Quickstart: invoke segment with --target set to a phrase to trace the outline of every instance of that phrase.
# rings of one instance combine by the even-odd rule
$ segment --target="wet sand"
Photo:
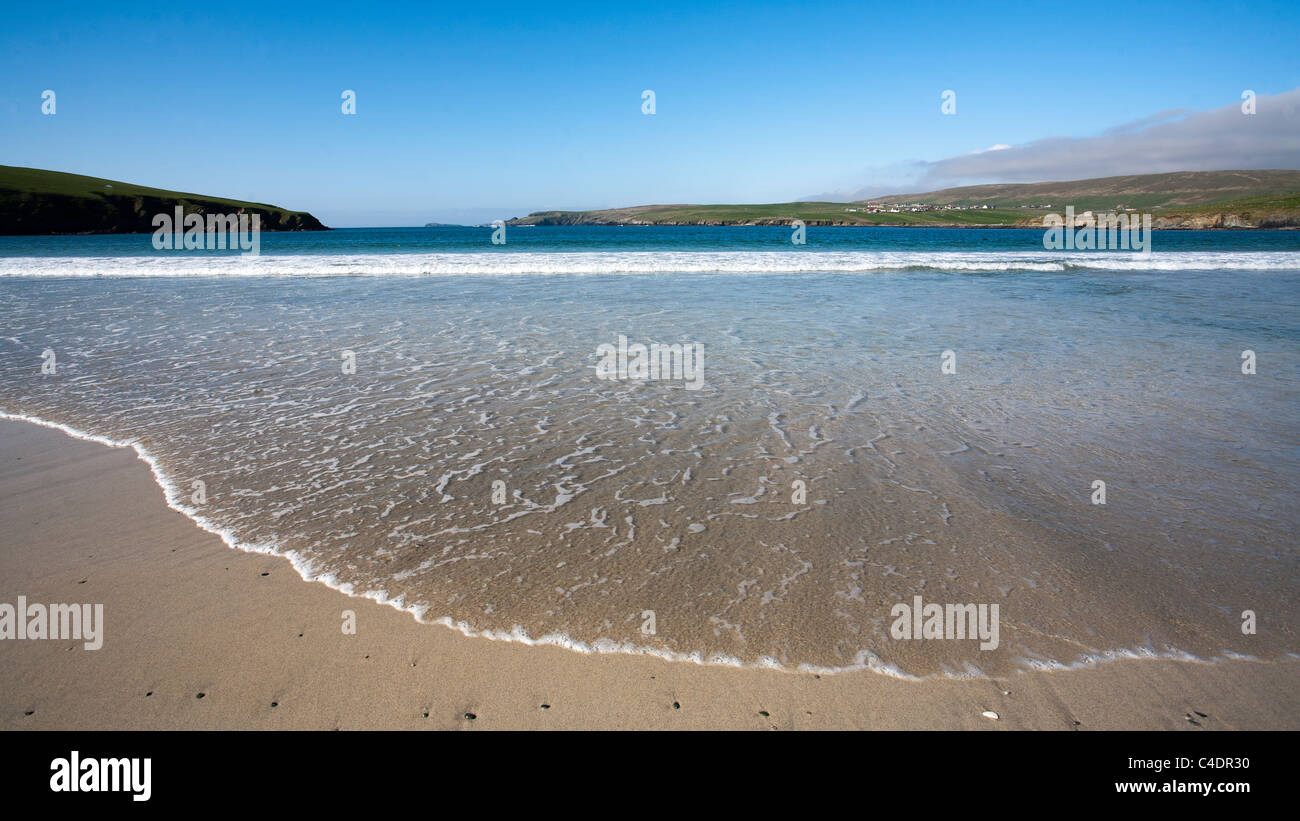
[[[865,665],[920,676],[960,670],[997,676],[1117,654],[1278,659],[1300,645],[1294,488],[1300,481],[1292,415],[1300,384],[1284,367],[1247,377],[1236,359],[1244,346],[1274,347],[1273,362],[1300,360],[1300,329],[1280,307],[1300,288],[1300,260],[1268,258],[1296,268],[1260,275],[1244,293],[1215,271],[979,274],[932,270],[875,275],[628,277],[620,275],[241,278],[142,276],[107,279],[0,279],[8,323],[0,347],[0,408],[144,448],[173,504],[237,545],[289,554],[300,575],[379,596],[488,635],[558,636],[580,648],[637,648],[671,657],[770,662],[794,671],[846,672]],[[597,378],[598,346],[620,338],[704,345],[705,383],[698,392],[671,380]],[[999,606],[999,643],[894,639],[895,605],[924,602]],[[945,375],[939,353],[956,344],[961,364]],[[1243,611],[1260,615],[1257,633],[1241,633]],[[59,351],[51,374],[38,367],[43,350]],[[1108,484],[1106,504],[1092,496],[1098,479]]]
[[[903,680],[867,671],[822,675],[701,665],[628,655],[584,655],[565,649],[468,638],[442,626],[419,624],[409,614],[302,580],[283,558],[235,551],[166,505],[149,469],[131,449],[106,447],[32,424],[0,420],[0,601],[103,603],[105,630],[103,649],[89,652],[76,640],[0,641],[0,728],[15,729],[1044,729],[1300,729],[1300,660],[1201,662],[1127,659],[1078,670],[1013,674],[1004,678]],[[343,633],[343,611],[355,612],[356,635]]]

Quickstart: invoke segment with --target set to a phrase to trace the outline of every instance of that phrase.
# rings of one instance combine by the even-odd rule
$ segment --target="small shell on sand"
[[[999,714],[991,710],[986,710],[981,713],[982,717],[988,718],[994,720],[999,720]]]

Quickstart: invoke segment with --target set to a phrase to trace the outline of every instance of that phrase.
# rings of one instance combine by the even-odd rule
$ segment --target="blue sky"
[[[309,211],[334,226],[421,224],[430,220],[482,222],[548,208],[594,208],[658,202],[765,202],[878,186],[907,189],[919,166],[998,145],[1017,146],[1050,137],[1084,138],[1169,110],[1206,111],[1239,104],[1243,88],[1265,97],[1300,88],[1300,3],[1132,3],[1071,7],[1024,4],[721,3],[387,4],[229,6],[173,2],[121,12],[111,4],[7,7],[0,30],[0,163],[69,171],[174,189],[263,201]],[[957,91],[957,115],[940,114],[940,93]],[[57,92],[57,114],[41,115],[41,91]],[[339,111],[344,88],[357,92],[356,116]],[[656,91],[656,114],[641,114],[642,90]]]

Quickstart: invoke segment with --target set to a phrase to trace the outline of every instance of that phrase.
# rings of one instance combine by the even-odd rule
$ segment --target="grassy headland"
[[[1062,212],[1071,205],[1079,215],[1088,210],[1152,213],[1154,228],[1269,228],[1300,227],[1300,170],[1255,171],[1182,172],[1061,182],[972,186],[915,194],[892,195],[853,202],[801,202],[743,205],[653,205],[594,211],[543,211],[509,221],[513,225],[787,225],[796,218],[808,225],[832,226],[1027,227],[1041,227],[1044,214]]]
[[[152,188],[111,180],[53,171],[0,165],[0,235],[119,233],[153,233],[153,216],[160,213],[171,214],[179,204],[185,213],[258,214],[262,231],[329,230],[309,213],[289,210],[272,205]]]

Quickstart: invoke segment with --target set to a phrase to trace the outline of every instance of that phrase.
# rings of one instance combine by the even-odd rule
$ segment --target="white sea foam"
[[[167,255],[100,257],[0,257],[0,277],[237,277],[244,276],[311,277],[376,275],[399,276],[511,275],[728,274],[868,273],[913,270],[941,270],[957,272],[1055,272],[1071,270],[1158,271],[1205,270],[1262,271],[1300,269],[1300,252],[1282,251],[1255,252],[1157,251],[1147,258],[1130,252],[1091,252],[837,251],[774,250],[770,251],[644,251],[544,252],[518,251],[396,254],[316,254],[243,256]]]
[[[779,672],[824,675],[863,671],[914,681],[936,678],[970,679],[988,677],[969,662],[962,670],[945,669],[939,673],[923,676],[910,675],[894,665],[883,661],[872,650],[860,649],[851,664],[840,666],[786,665],[767,655],[750,664],[727,654],[715,653],[706,656],[702,651],[682,652],[606,639],[584,642],[557,631],[534,638],[519,624],[510,630],[482,629],[447,616],[431,616],[426,608],[406,603],[403,596],[391,596],[384,590],[357,590],[354,585],[339,581],[332,573],[320,572],[298,554],[270,542],[252,543],[237,539],[229,529],[222,528],[181,501],[184,497],[182,486],[170,478],[163,466],[140,443],[117,441],[56,422],[0,409],[0,419],[29,423],[55,429],[71,437],[110,447],[130,447],[150,469],[169,507],[188,517],[201,529],[218,537],[230,548],[246,552],[274,555],[285,558],[304,581],[319,583],[351,597],[368,599],[409,614],[420,623],[444,626],[468,637],[538,646],[555,646],[583,654],[620,654],[653,656],[671,662],[688,662],[701,665],[767,669]],[[1089,668],[1104,662],[1124,660],[1173,660],[1208,664],[1224,661],[1257,661],[1254,657],[1226,650],[1212,658],[1202,658],[1173,647],[1159,649],[1140,647],[1087,652],[1070,662],[1044,658],[1019,658],[1020,672],[1050,672]]]
[[[1035,664],[1061,670],[1109,647],[1183,648],[1207,659],[1228,648],[1272,658],[1277,638],[1239,639],[1231,608],[1202,612],[1203,578],[1234,578],[1237,595],[1284,618],[1294,464],[1285,414],[1294,391],[1283,370],[1241,403],[1234,344],[1247,338],[1277,362],[1294,358],[1285,309],[1297,269],[1280,272],[967,274],[921,271],[879,275],[708,276],[383,278],[0,279],[9,342],[0,342],[0,407],[142,446],[169,503],[237,548],[287,556],[302,576],[483,639],[552,644],[585,653],[639,653],[700,664],[740,662],[797,671],[1003,676]],[[957,642],[915,654],[889,642],[881,609],[919,586],[950,591],[951,601],[996,600],[1017,612],[1013,634],[996,656]],[[629,322],[647,339],[690,339],[712,344],[714,377],[701,395],[595,381],[587,366],[593,338],[611,338]],[[1077,475],[1103,474],[1124,458],[1127,503],[1099,521],[1072,504]],[[934,346],[966,349],[960,379],[939,378]],[[1278,564],[1275,573],[1238,573],[1242,554]],[[360,369],[340,375],[339,349],[355,351]],[[38,368],[47,347],[58,354],[58,374]],[[1228,454],[1224,430],[1252,432]],[[657,637],[642,636],[648,608],[656,612]],[[1181,602],[1177,620],[1149,602]],[[1107,593],[1084,601],[1067,593],[1085,587]],[[1251,498],[1256,513],[1243,516],[1233,500]],[[808,482],[803,505],[796,502],[794,479]],[[1171,569],[1164,544],[1183,545]],[[1005,536],[990,544],[988,521]]]

